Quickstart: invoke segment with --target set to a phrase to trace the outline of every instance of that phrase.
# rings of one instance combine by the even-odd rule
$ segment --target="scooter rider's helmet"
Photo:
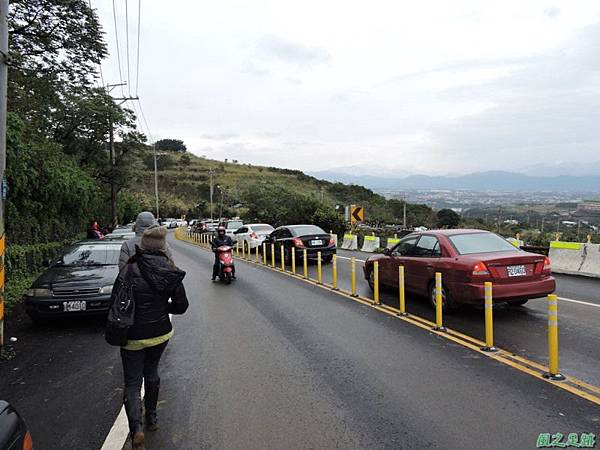
[[[217,230],[217,234],[220,236],[224,236],[226,234],[226,230],[224,226],[219,226]]]

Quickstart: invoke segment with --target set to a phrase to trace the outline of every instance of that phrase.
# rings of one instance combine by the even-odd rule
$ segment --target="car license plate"
[[[310,243],[311,246],[321,246],[323,245],[323,241],[321,240],[311,240]]]
[[[63,310],[66,312],[86,311],[86,302],[84,301],[66,301],[64,302],[63,303]]]
[[[526,276],[526,270],[524,265],[519,265],[515,266],[507,266],[507,272],[509,277],[513,277]]]

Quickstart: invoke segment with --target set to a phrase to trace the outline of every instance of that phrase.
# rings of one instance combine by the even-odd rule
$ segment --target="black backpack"
[[[116,346],[126,346],[128,342],[128,330],[134,323],[135,312],[134,289],[130,273],[131,272],[130,265],[132,263],[127,263],[117,278],[114,285],[111,297],[111,304],[108,316],[105,333],[105,338],[108,344]]]

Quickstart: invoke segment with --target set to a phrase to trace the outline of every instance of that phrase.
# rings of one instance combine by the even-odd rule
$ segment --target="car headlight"
[[[31,297],[45,297],[50,296],[50,291],[49,289],[41,288],[31,288],[27,290],[25,295]]]
[[[108,285],[102,287],[99,292],[101,294],[110,294],[112,293],[113,285]]]

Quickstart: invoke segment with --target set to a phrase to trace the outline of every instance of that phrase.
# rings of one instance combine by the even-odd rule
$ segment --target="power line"
[[[97,62],[98,67],[102,85],[103,88],[105,85],[103,74],[102,65],[101,66],[101,61],[100,58]],[[91,0],[88,0],[90,10],[93,14],[93,10]]]
[[[136,76],[135,95],[137,98],[138,94],[139,78],[140,56],[140,46],[141,24],[141,0],[138,0],[138,25],[137,48],[137,53],[136,72]]]
[[[123,78],[121,68],[120,49],[118,35],[118,31],[117,20],[115,0],[113,0],[112,3],[113,9],[113,13],[115,32],[116,44],[118,64],[118,69],[120,78],[119,82],[123,81]],[[125,97],[125,95],[122,85],[121,88],[122,96]]]
[[[131,97],[131,93],[130,70],[130,65],[129,44],[128,19],[128,0],[125,0],[125,18],[126,40],[126,46],[127,68],[127,80],[128,86],[127,84],[129,96]]]
[[[147,130],[151,141],[154,142],[154,139],[150,130],[150,128],[146,119],[145,115],[143,111],[142,105],[139,99],[137,99],[141,114],[142,118]]]

